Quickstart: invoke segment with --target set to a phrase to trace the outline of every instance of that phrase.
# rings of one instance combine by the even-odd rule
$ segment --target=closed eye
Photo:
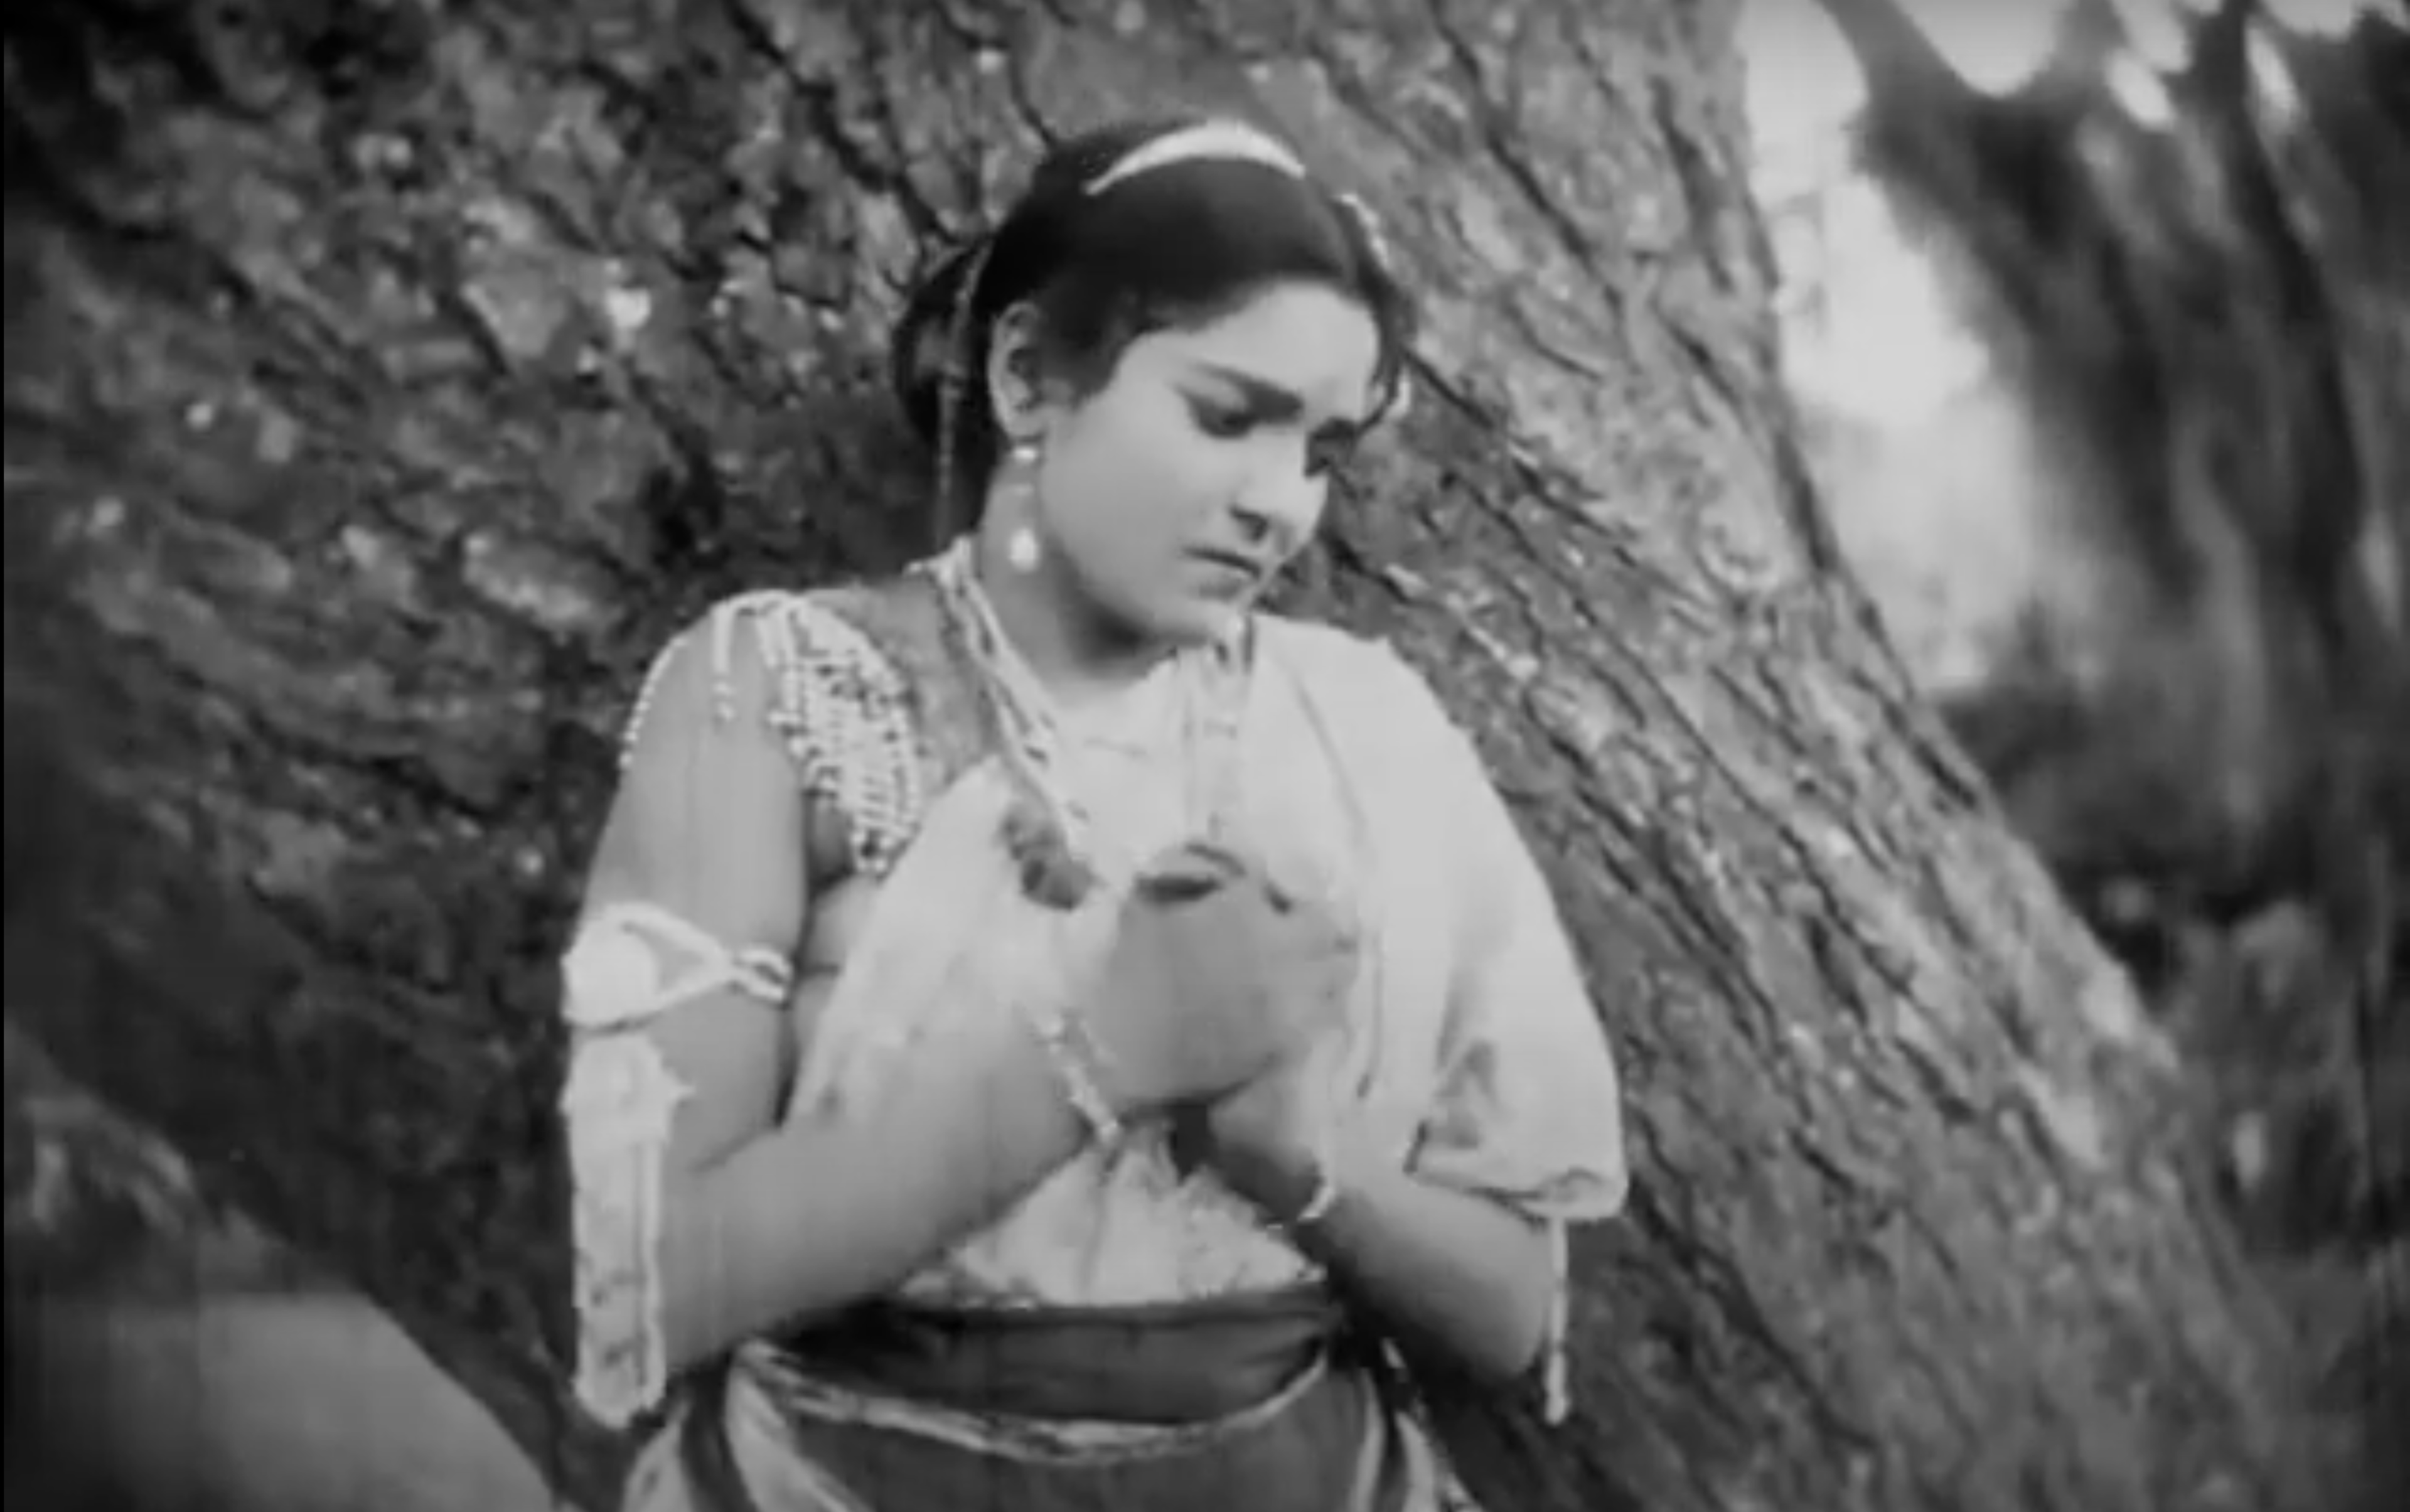
[[[1189,404],[1193,418],[1198,429],[1206,434],[1220,439],[1237,439],[1251,430],[1260,418],[1252,406],[1219,404],[1201,399],[1190,398]]]
[[[1305,400],[1294,392],[1239,371],[1214,365],[1205,369],[1216,387],[1226,384],[1242,396],[1235,401],[1192,393],[1185,395],[1194,421],[1202,433],[1221,440],[1237,440],[1266,425],[1295,426],[1303,423],[1309,411]],[[1333,418],[1315,428],[1306,445],[1306,471],[1309,476],[1324,477],[1349,460],[1365,429],[1361,423]]]

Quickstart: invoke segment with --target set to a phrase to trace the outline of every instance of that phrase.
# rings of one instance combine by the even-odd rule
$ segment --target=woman
[[[1407,1385],[1418,1364],[1503,1383],[1554,1371],[1566,1223],[1611,1214],[1625,1185],[1614,1069],[1548,894],[1473,752],[1421,681],[1384,647],[1255,611],[1254,598],[1316,530],[1330,469],[1399,396],[1409,316],[1367,222],[1262,132],[1212,120],[1108,129],[1059,147],[995,233],[935,273],[896,332],[898,393],[939,457],[939,554],[892,582],[735,599],[672,643],[646,681],[564,979],[575,1045],[564,1102],[575,1180],[581,1396],[606,1421],[660,1418],[628,1490],[638,1508],[1251,1508],[1253,1512],[1426,1512],[1459,1500]]]

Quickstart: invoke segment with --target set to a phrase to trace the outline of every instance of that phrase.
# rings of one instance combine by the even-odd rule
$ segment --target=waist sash
[[[748,1346],[698,1395],[687,1426],[688,1467],[718,1512],[787,1512],[794,1506],[918,1509],[976,1506],[994,1512],[1380,1512],[1388,1505],[1375,1387],[1340,1328],[1342,1310],[1325,1292],[1300,1289],[1160,1306],[1096,1308],[1008,1307],[951,1311],[885,1302],[777,1344]]]

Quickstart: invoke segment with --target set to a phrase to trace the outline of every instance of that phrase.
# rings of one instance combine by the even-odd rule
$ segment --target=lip
[[[1187,552],[1189,559],[1198,562],[1255,580],[1264,575],[1265,566],[1258,559],[1242,552],[1206,547],[1200,547]]]

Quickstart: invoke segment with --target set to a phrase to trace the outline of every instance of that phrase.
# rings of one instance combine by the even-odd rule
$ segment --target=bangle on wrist
[[[1105,1056],[1082,1020],[1067,1011],[1024,1008],[1023,1017],[1044,1049],[1070,1103],[1100,1144],[1111,1147],[1122,1142],[1127,1129],[1104,1089],[1100,1073]]]
[[[1313,1185],[1304,1201],[1294,1214],[1277,1221],[1277,1226],[1285,1232],[1295,1235],[1324,1220],[1335,1206],[1341,1195],[1339,1185],[1333,1173],[1333,1162],[1327,1146],[1317,1146],[1314,1156]]]

